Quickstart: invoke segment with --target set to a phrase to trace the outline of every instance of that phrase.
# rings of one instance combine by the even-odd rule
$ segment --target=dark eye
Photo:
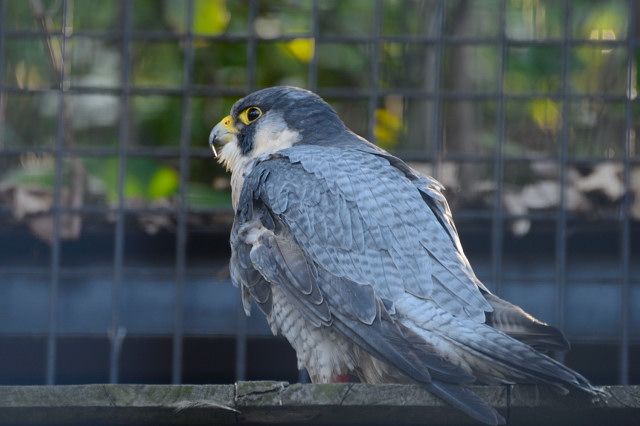
[[[248,109],[247,114],[247,118],[249,122],[255,121],[256,119],[260,117],[262,113],[261,113],[260,109],[259,109],[255,107],[252,107]]]
[[[253,106],[245,109],[239,114],[238,118],[246,125],[248,125],[259,118],[263,114],[260,108]]]

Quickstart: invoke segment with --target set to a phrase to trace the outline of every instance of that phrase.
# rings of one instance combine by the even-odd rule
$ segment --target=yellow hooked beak
[[[214,127],[211,132],[209,138],[209,143],[215,157],[218,155],[216,150],[214,144],[223,145],[229,142],[233,139],[234,135],[238,133],[238,131],[234,125],[234,119],[229,115],[224,118],[218,123]]]

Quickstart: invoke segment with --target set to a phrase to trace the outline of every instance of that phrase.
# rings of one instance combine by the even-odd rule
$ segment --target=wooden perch
[[[131,424],[140,425],[163,424],[188,425],[197,424],[346,424],[350,425],[383,424],[463,425],[474,424],[473,420],[430,394],[417,385],[375,385],[348,383],[336,384],[289,384],[285,382],[240,382],[233,385],[110,385],[104,384],[65,386],[0,386],[0,424],[76,424]],[[510,386],[472,386],[473,391],[500,411],[511,425],[597,425],[606,424],[627,425],[636,424],[640,416],[640,386],[606,386],[609,396],[596,398],[575,390],[564,396],[542,387],[531,385]]]

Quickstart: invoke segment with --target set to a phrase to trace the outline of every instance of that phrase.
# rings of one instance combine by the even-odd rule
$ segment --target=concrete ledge
[[[318,384],[289,384],[285,382],[240,382],[233,385],[110,385],[106,384],[65,386],[0,386],[0,424],[31,424],[46,425],[59,424],[126,425],[249,424],[389,424],[459,425],[476,424],[470,419],[416,385]],[[609,395],[596,398],[576,390],[565,396],[543,387],[530,385],[518,385],[513,387],[479,386],[471,388],[481,397],[500,411],[509,421],[509,425],[597,425],[606,424],[627,425],[638,424],[640,417],[640,386],[620,386],[604,387]]]

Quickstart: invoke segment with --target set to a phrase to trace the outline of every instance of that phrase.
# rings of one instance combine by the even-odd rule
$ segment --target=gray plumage
[[[476,277],[465,256],[439,183],[412,170],[402,161],[349,131],[330,107],[312,92],[280,86],[253,93],[235,104],[230,115],[213,129],[210,142],[224,144],[219,157],[232,173],[233,198],[236,215],[231,234],[231,280],[241,288],[245,310],[248,315],[252,301],[264,312],[274,333],[281,332],[296,350],[300,368],[306,367],[314,382],[331,382],[346,376],[365,382],[417,382],[475,418],[491,425],[505,422],[499,414],[462,385],[472,383],[546,382],[564,392],[568,384],[591,392],[595,389],[583,377],[535,349],[567,350],[568,344],[560,332],[494,295]]]

